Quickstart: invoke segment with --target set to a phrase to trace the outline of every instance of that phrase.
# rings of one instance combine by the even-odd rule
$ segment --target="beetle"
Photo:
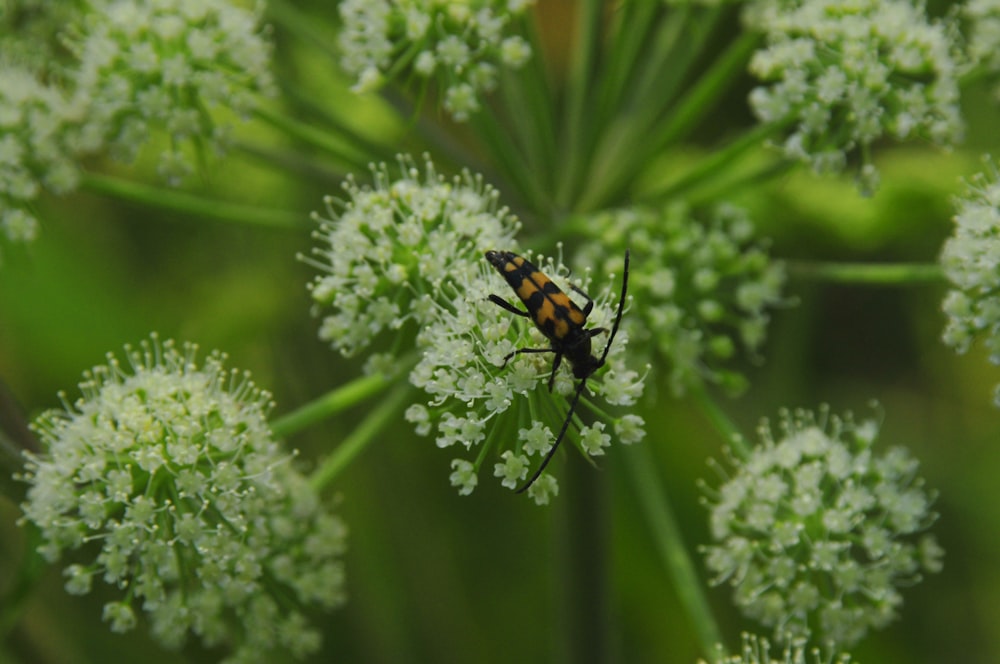
[[[599,358],[592,354],[592,338],[609,330],[605,328],[585,328],[586,321],[594,306],[593,300],[580,288],[571,284],[572,289],[585,298],[586,304],[582,309],[567,296],[552,280],[529,261],[513,252],[490,250],[485,253],[485,257],[507,281],[527,310],[523,310],[496,294],[490,294],[488,300],[509,312],[522,317],[530,318],[549,342],[549,348],[522,348],[511,352],[504,359],[503,367],[516,355],[524,353],[555,353],[547,388],[552,391],[556,373],[564,357],[571,366],[574,377],[580,380],[560,430],[542,462],[531,476],[515,493],[522,493],[536,481],[550,461],[565,435],[588,378],[603,366],[621,321],[627,292],[630,253],[626,248],[621,294],[614,323],[603,351]]]

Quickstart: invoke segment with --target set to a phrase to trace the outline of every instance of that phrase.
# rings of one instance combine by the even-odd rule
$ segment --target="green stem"
[[[738,428],[712,398],[708,394],[704,387],[699,386],[690,388],[690,395],[696,402],[711,423],[724,439],[734,454],[741,458],[748,458],[750,450],[743,435]]]
[[[315,490],[320,491],[329,485],[331,481],[365,449],[387,425],[394,421],[395,417],[411,397],[412,391],[409,383],[401,383],[385,399],[360,422],[332,453],[328,455],[310,477],[310,484]]]
[[[525,162],[525,155],[511,141],[506,128],[500,124],[492,108],[487,105],[469,119],[469,123],[475,130],[479,138],[485,142],[501,174],[521,197],[527,208],[534,210],[551,210],[550,198]]]
[[[520,22],[522,32],[530,37],[535,50],[534,55],[525,66],[515,72],[508,69],[502,70],[501,89],[507,123],[517,137],[532,173],[541,180],[542,188],[552,192],[558,158],[556,142],[555,117],[556,110],[541,51],[536,24],[522,18]]]
[[[330,416],[338,413],[386,389],[393,382],[380,374],[373,374],[358,378],[325,394],[317,399],[302,406],[295,410],[272,421],[271,428],[275,438],[286,438]]]
[[[608,482],[590,467],[574,459],[563,466],[558,514],[553,528],[556,550],[554,580],[558,583],[556,608],[559,618],[553,626],[559,640],[554,643],[556,650],[550,661],[572,664],[580,662],[603,664],[617,661],[614,651],[615,643],[613,632],[611,557],[612,524]]]
[[[678,180],[670,184],[658,194],[657,199],[662,200],[679,196],[697,187],[707,180],[711,180],[720,177],[725,166],[734,163],[737,158],[749,150],[762,144],[770,137],[779,132],[784,125],[782,122],[771,124],[759,124],[735,140],[726,145],[724,149],[713,152],[702,160],[691,170]]]
[[[336,114],[335,107],[316,95],[314,90],[304,88],[295,81],[283,80],[281,84],[281,96],[294,110],[295,116],[318,120],[328,127],[358,154],[368,156],[369,161],[391,161],[399,151],[399,143],[394,135],[386,135],[384,128],[377,133],[378,141],[364,135],[356,128]]]
[[[287,30],[295,37],[295,41],[300,41],[311,44],[324,52],[331,61],[338,62],[341,56],[336,47],[334,38],[322,33],[315,29],[316,21],[294,7],[291,3],[280,0],[269,0],[266,4],[267,17]]]
[[[749,31],[730,44],[729,48],[715,61],[711,68],[701,75],[696,83],[669,113],[659,127],[655,128],[650,134],[656,137],[655,146],[650,146],[650,152],[659,152],[685,134],[705,118],[706,114],[731,87],[732,80],[744,70],[750,55],[760,42],[760,35]]]
[[[779,177],[800,166],[800,162],[793,161],[779,157],[759,166],[754,170],[744,173],[734,174],[731,179],[723,178],[713,180],[711,184],[700,188],[696,193],[687,197],[688,202],[694,207],[705,205],[712,205],[721,200],[727,199],[744,190],[758,187]]]
[[[41,533],[32,523],[21,529],[24,537],[23,557],[21,561],[19,572],[8,593],[0,598],[0,642],[4,642],[11,631],[19,621],[28,602],[48,565],[37,550],[42,543]]]
[[[738,63],[729,50],[720,60],[726,66],[713,68],[707,75],[708,85],[699,77],[695,96],[682,111],[684,116],[671,135],[661,139],[662,124],[671,124],[674,111],[669,110],[707,44],[713,43],[709,35],[724,12],[723,8],[715,7],[694,16],[689,6],[678,10],[673,8],[661,18],[649,38],[649,43],[631,76],[627,94],[615,111],[615,116],[608,120],[592,160],[592,168],[587,177],[588,187],[582,194],[577,210],[595,209],[622,198],[652,158],[660,153],[668,140],[674,140],[688,119],[698,120],[703,118],[713,90],[717,96],[724,89],[724,73],[734,70]]]
[[[594,123],[592,85],[599,52],[599,40],[602,12],[604,5],[600,0],[585,0],[578,3],[575,9],[575,19],[566,84],[566,97],[558,141],[560,148],[560,159],[561,167],[554,176],[556,181],[555,196],[556,205],[564,209],[569,208],[576,195],[576,188],[583,175],[588,153],[592,150],[594,138],[598,133],[594,129]],[[629,4],[623,11],[631,9]]]
[[[292,212],[231,203],[162,187],[153,186],[98,173],[85,173],[81,184],[82,188],[88,191],[151,207],[219,221],[277,229],[306,229],[311,223],[307,215]]]
[[[616,13],[622,17],[609,37],[614,41],[608,46],[607,65],[603,71],[596,101],[602,122],[608,123],[624,109],[636,107],[636,101],[648,102],[652,100],[645,96],[650,90],[650,79],[656,79],[657,98],[670,98],[683,75],[676,66],[657,69],[656,74],[652,71],[671,51],[675,55],[679,37],[683,35],[691,14],[691,5],[671,7],[665,14],[657,3],[633,2],[622,6]],[[662,108],[647,109],[655,114]]]
[[[329,154],[354,170],[362,169],[366,163],[370,160],[370,156],[352,147],[353,139],[346,139],[319,129],[313,124],[307,123],[284,115],[271,109],[259,106],[254,111],[255,116],[262,121],[303,142]]]
[[[719,628],[711,612],[704,586],[684,545],[683,536],[677,523],[661,480],[654,471],[655,463],[648,445],[641,444],[622,450],[626,469],[662,562],[673,581],[676,591],[696,634],[704,653],[712,653],[717,644],[722,642]]]
[[[875,285],[876,286],[904,286],[943,281],[944,275],[941,266],[935,263],[844,263],[797,261],[788,261],[786,264],[790,275],[794,278],[810,281]]]

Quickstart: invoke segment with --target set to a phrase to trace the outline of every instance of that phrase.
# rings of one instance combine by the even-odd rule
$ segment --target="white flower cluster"
[[[954,234],[944,243],[940,259],[945,275],[952,285],[943,302],[943,309],[948,318],[943,337],[945,343],[960,353],[967,352],[975,340],[982,340],[988,351],[990,362],[1000,365],[1000,172],[992,161],[988,161],[986,170],[978,174],[969,182],[965,194],[957,200]],[[994,403],[1000,408],[1000,384],[994,390]]]
[[[528,319],[516,317],[487,299],[491,293],[517,301],[505,280],[480,257],[478,277],[466,283],[453,300],[453,306],[435,308],[436,318],[421,331],[419,342],[424,351],[422,359],[411,375],[411,381],[433,397],[427,404],[416,404],[407,411],[407,418],[416,424],[418,433],[429,434],[436,423],[438,447],[461,446],[470,451],[478,450],[475,460],[453,459],[451,481],[464,496],[472,492],[478,482],[478,472],[487,450],[494,446],[503,462],[494,465],[494,474],[506,488],[517,489],[551,448],[576,384],[565,362],[556,376],[552,394],[546,390],[554,358],[549,352],[514,356],[504,368],[504,357],[518,348],[547,348],[550,344]],[[642,418],[631,414],[613,417],[595,403],[592,394],[613,406],[632,406],[643,391],[643,377],[623,364],[629,336],[622,330],[609,350],[606,367],[590,378],[580,404],[598,415],[598,421],[589,426],[578,423],[567,436],[588,456],[601,456],[614,439],[626,444],[640,441],[644,435]],[[594,297],[595,306],[587,321],[588,327],[612,328],[619,292],[610,281]],[[560,262],[533,256],[531,260],[566,293],[572,293],[567,269]],[[545,504],[559,491],[555,477],[546,471],[527,491],[537,504]],[[594,337],[595,353],[601,353],[604,335]]]
[[[292,467],[292,456],[273,440],[265,419],[271,399],[244,375],[224,370],[222,354],[211,354],[200,369],[196,364],[196,347],[188,343],[182,350],[155,337],[138,350],[126,348],[131,371],[121,367],[114,357],[85,376],[82,399],[62,410],[45,412],[33,425],[45,446],[44,455],[29,455],[25,477],[30,484],[23,511],[42,534],[41,554],[53,563],[66,551],[96,552],[89,562],[74,563],[65,568],[66,590],[75,595],[89,592],[95,579],[121,590],[122,598],[105,604],[104,617],[114,631],[130,631],[137,623],[136,608],[142,607],[155,639],[168,647],[178,647],[193,633],[207,645],[228,644],[236,662],[264,661],[279,647],[301,657],[319,648],[320,635],[291,603],[332,607],[344,601],[344,575],[340,557],[345,549],[346,528],[340,519],[326,511],[304,477]]]
[[[967,50],[971,61],[983,65],[993,73],[1000,73],[1000,0],[968,0],[962,4],[962,15],[969,23],[968,29]]]
[[[398,178],[383,163],[373,168],[374,187],[358,185],[351,176],[345,183],[346,201],[327,197],[328,220],[314,214],[321,228],[313,234],[318,244],[307,261],[321,272],[309,286],[318,313],[323,314],[319,337],[347,357],[368,348],[383,330],[401,330],[409,320],[419,330],[437,318],[436,307],[453,305],[448,298],[459,299],[466,286],[480,275],[483,251],[495,246],[512,247],[521,223],[505,208],[498,207],[499,192],[468,172],[451,180],[438,175],[427,157],[423,175],[408,156],[400,156]],[[374,357],[373,368],[387,367],[394,358]]]
[[[216,109],[245,116],[254,108],[258,94],[271,92],[270,45],[261,35],[257,15],[223,0],[91,0],[79,34],[69,41],[78,62],[72,73],[76,94],[86,101],[88,130],[104,138],[113,155],[122,160],[132,159],[154,130],[166,130],[172,147],[164,152],[158,165],[162,176],[175,183],[190,171],[193,156],[184,152],[188,143],[221,151],[226,145],[224,126],[217,125],[209,110]]]
[[[464,121],[479,109],[479,95],[495,88],[499,72],[497,64],[513,68],[522,66],[531,55],[530,46],[523,37],[504,34],[510,22],[525,11],[531,0],[471,0],[459,3],[442,0],[346,0],[338,6],[344,23],[340,38],[343,68],[357,80],[353,89],[359,93],[375,89],[387,79],[400,78],[405,69],[424,79],[436,79],[442,91],[444,107],[456,121]]]
[[[738,654],[726,655],[720,645],[719,651],[711,660],[711,664],[849,664],[851,660],[850,656],[844,653],[833,656],[824,656],[819,648],[808,648],[805,642],[797,639],[793,644],[784,645],[779,658],[773,658],[771,652],[771,645],[768,640],[745,632],[741,636],[741,645]],[[699,660],[698,664],[709,664],[704,660]]]
[[[811,412],[783,413],[780,439],[776,441],[766,421],[760,431],[762,442],[745,459],[733,460],[734,468],[720,488],[710,494],[712,545],[704,547],[707,566],[717,584],[727,582],[734,588],[734,601],[746,615],[775,630],[776,640],[807,639],[837,648],[852,646],[871,628],[883,627],[895,617],[903,599],[898,589],[918,581],[921,570],[939,572],[942,552],[931,535],[917,536],[937,518],[930,508],[932,498],[916,475],[918,462],[899,446],[878,457],[871,450],[879,429],[876,421],[831,417],[823,410],[819,422]]]
[[[398,330],[391,353],[374,353],[369,359],[369,368],[390,370],[415,345],[421,356],[409,379],[431,398],[408,408],[407,418],[421,435],[434,434],[439,447],[461,446],[476,453],[475,460],[454,459],[451,481],[464,495],[472,492],[489,449],[500,459],[493,471],[511,489],[527,477],[532,456],[543,457],[560,425],[574,382],[565,368],[558,373],[553,396],[546,389],[552,361],[551,353],[515,357],[503,368],[504,357],[516,348],[549,346],[529,321],[512,315],[486,299],[494,292],[509,300],[515,295],[485,259],[485,250],[517,250],[514,236],[521,224],[504,208],[498,208],[498,192],[468,173],[449,181],[438,175],[428,160],[423,176],[408,158],[400,158],[400,177],[393,178],[385,164],[374,168],[375,187],[362,187],[349,179],[345,187],[349,197],[335,206],[328,202],[331,219],[319,219],[318,246],[307,261],[321,271],[310,286],[318,311],[325,313],[319,336],[347,356],[368,348],[384,330]],[[605,367],[587,385],[612,405],[630,405],[641,392],[641,377],[621,365],[627,334],[617,336]],[[577,441],[588,454],[600,454],[612,438],[601,421],[589,427],[570,428],[569,440]],[[588,325],[610,327],[618,294],[613,283],[598,296]],[[626,414],[611,421],[619,439],[628,443],[642,438],[641,419]],[[555,478],[544,474],[528,492],[540,504],[556,493]],[[543,260],[539,266],[569,294],[565,267]],[[583,408],[594,405],[589,395],[580,401]],[[599,410],[600,419],[611,417]]]
[[[226,145],[225,124],[218,123],[219,114],[249,114],[259,94],[271,90],[270,44],[262,37],[257,15],[223,0],[80,0],[76,2],[9,3],[9,16],[0,11],[0,237],[15,243],[33,240],[38,226],[32,206],[44,190],[60,196],[78,186],[80,160],[105,151],[122,160],[132,160],[155,131],[165,131],[171,143],[158,160],[159,172],[173,184],[189,172],[206,147],[220,151]],[[73,57],[68,62],[53,48],[55,44],[67,45]]]
[[[846,169],[849,159],[860,159],[859,188],[866,194],[877,188],[878,175],[870,156],[872,144],[885,137],[900,140],[920,138],[949,146],[962,137],[958,80],[962,67],[955,32],[942,22],[929,21],[922,6],[905,0],[762,0],[749,6],[748,22],[767,36],[767,46],[753,56],[749,70],[766,84],[751,91],[750,102],[758,118],[766,123],[791,124],[781,149],[788,158],[808,163],[816,173],[838,173]]]
[[[80,118],[73,105],[59,89],[42,84],[31,71],[14,66],[0,66],[0,236],[13,243],[31,242],[38,233],[38,222],[31,209],[34,202],[44,189],[56,194],[65,193],[75,188],[79,177],[74,155],[80,147],[79,123]]]
[[[783,264],[768,257],[766,243],[755,239],[753,225],[744,211],[731,205],[720,205],[702,215],[679,203],[661,212],[637,207],[595,214],[582,226],[597,239],[580,251],[580,263],[600,266],[603,272],[617,270],[618,252],[630,247],[635,257],[629,290],[638,305],[624,323],[634,339],[662,357],[670,368],[669,384],[677,395],[702,382],[719,385],[734,394],[745,388],[747,380],[738,370],[726,366],[740,359],[754,359],[765,341],[770,309],[785,303],[782,293],[785,277]]]

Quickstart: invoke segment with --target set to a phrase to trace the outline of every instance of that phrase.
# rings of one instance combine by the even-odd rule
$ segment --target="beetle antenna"
[[[578,401],[586,384],[586,378],[581,380],[579,385],[570,404],[569,410],[554,443],[552,445],[541,463],[532,475],[520,488],[516,489],[515,493],[521,493],[528,489],[538,478],[544,470],[554,455],[566,433],[574,411]]]
[[[628,281],[630,257],[630,250],[626,248],[624,262],[622,290],[615,320],[608,341],[598,364],[598,367],[603,366],[611,346],[613,340],[619,328],[622,318],[624,305],[626,300]]]
[[[577,404],[586,385],[587,377],[583,377],[580,382],[575,393],[564,421],[555,441],[538,467],[528,480],[514,492],[523,493],[538,479],[551,460],[562,441],[567,431]],[[624,305],[626,299],[630,256],[630,251],[626,249],[624,265],[622,290],[614,323],[607,343],[599,362],[595,365],[595,370],[604,364],[614,338],[618,330],[622,318]]]

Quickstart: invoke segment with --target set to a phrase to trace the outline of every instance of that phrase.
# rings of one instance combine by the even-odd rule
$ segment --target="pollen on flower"
[[[233,657],[256,656],[290,645],[276,639],[271,622],[262,622],[257,606],[274,592],[305,605],[336,606],[344,600],[342,561],[347,528],[323,507],[304,477],[293,468],[291,455],[273,440],[266,421],[272,398],[240,372],[224,370],[224,354],[211,353],[199,367],[196,345],[160,341],[155,335],[138,348],[126,347],[127,366],[109,354],[107,363],[85,374],[81,397],[71,405],[42,414],[33,425],[46,449],[43,454],[27,454],[25,479],[29,485],[22,513],[42,532],[41,554],[53,562],[72,549],[76,560],[92,556],[89,564],[73,563],[65,569],[67,592],[85,594],[98,578],[126,595],[105,605],[104,617],[113,631],[129,631],[139,623],[135,610],[140,607],[154,637],[168,647],[178,647],[193,633],[209,646],[221,642],[229,629],[237,628],[243,638]],[[305,637],[296,643],[315,643]]]

